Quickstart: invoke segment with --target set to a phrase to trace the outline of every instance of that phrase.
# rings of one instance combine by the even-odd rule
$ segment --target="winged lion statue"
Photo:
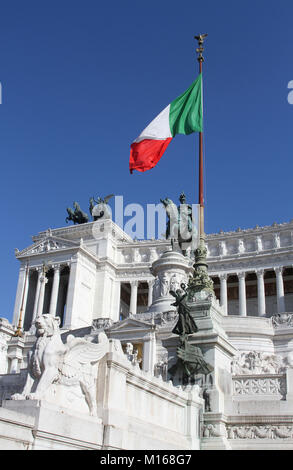
[[[43,398],[47,390],[53,383],[57,383],[69,386],[79,384],[84,395],[91,415],[95,416],[97,411],[96,404],[95,376],[92,369],[94,365],[109,351],[109,342],[107,336],[102,332],[98,334],[98,343],[93,343],[82,338],[76,338],[72,335],[68,335],[65,345],[62,341],[59,327],[60,319],[49,314],[44,314],[36,318],[35,322],[37,339],[29,354],[28,366],[26,382],[23,391],[19,394],[12,395],[12,400],[18,400],[29,399],[34,400]]]

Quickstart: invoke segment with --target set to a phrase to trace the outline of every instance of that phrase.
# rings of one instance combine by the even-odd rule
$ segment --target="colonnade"
[[[131,285],[130,302],[129,313],[133,315],[137,314],[137,309],[138,289],[139,283],[143,283],[147,282],[148,286],[148,307],[152,304],[153,296],[153,288],[154,280],[131,280],[133,281],[129,281],[130,287]]]
[[[20,271],[19,282],[19,304],[22,304],[23,317],[22,320],[22,326],[26,321],[25,314],[30,316],[30,325],[32,325],[37,317],[45,313],[49,313],[54,316],[63,312],[57,312],[58,297],[60,294],[61,287],[60,280],[61,271],[68,265],[64,264],[56,264],[50,266],[50,271],[53,270],[52,288],[50,293],[49,310],[44,312],[44,307],[46,288],[48,282],[48,278],[43,266],[40,266],[27,269],[22,268]],[[33,296],[33,304],[31,305],[31,309],[29,312],[27,307],[29,292],[31,299]],[[32,277],[35,271],[37,274],[36,285],[30,285],[32,282]],[[14,319],[16,324],[18,320]],[[31,289],[35,292],[30,292]]]
[[[265,286],[264,277],[265,273],[264,269],[254,270],[257,278],[257,292],[258,312],[258,316],[262,317],[266,315]],[[277,314],[285,312],[284,282],[283,277],[283,271],[285,267],[277,267],[269,269],[275,271],[276,281]],[[236,272],[238,279],[239,316],[247,316],[246,279],[246,275],[252,271],[243,272],[245,271]],[[221,273],[219,276],[220,282],[220,303],[226,315],[228,314],[228,292],[227,281],[228,277],[236,273]]]
[[[56,264],[50,266],[50,280],[49,289],[45,290],[48,282],[48,273],[45,273],[43,266],[36,267],[32,268],[27,272],[24,266],[20,271],[18,294],[18,302],[14,319],[14,323],[17,325],[21,302],[24,305],[22,311],[26,313],[27,317],[25,324],[27,330],[37,317],[43,313],[49,313],[54,316],[58,315],[62,315],[66,301],[66,282],[61,281],[61,274],[66,266],[70,267],[70,263]],[[257,282],[257,315],[261,317],[266,316],[265,275],[265,269],[259,269],[254,271],[250,270],[231,273],[222,273],[213,276],[219,278],[220,296],[220,303],[226,315],[229,314],[228,309],[229,298],[228,293],[229,287],[227,282],[229,277],[237,275],[238,281],[238,312],[240,316],[247,316],[247,290],[246,278],[248,274],[255,273]],[[123,281],[130,285],[129,313],[132,315],[137,315],[138,305],[139,284],[143,283],[148,285],[148,291],[143,291],[147,297],[147,303],[147,307],[151,306],[153,299],[153,287],[154,279],[134,279],[136,280]],[[285,312],[285,304],[283,271],[285,267],[270,268],[269,272],[273,269],[275,273],[277,313]],[[29,303],[27,308],[28,293],[29,295]],[[32,276],[34,270],[37,274]],[[33,282],[30,287],[30,280]],[[24,324],[24,317],[21,322]]]

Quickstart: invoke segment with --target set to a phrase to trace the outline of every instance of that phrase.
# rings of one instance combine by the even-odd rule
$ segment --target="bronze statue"
[[[177,207],[173,201],[169,198],[161,199],[160,200],[164,207],[166,211],[168,218],[166,230],[166,238],[171,240],[172,246],[174,246],[176,241],[177,241],[181,250],[184,256],[187,252],[187,246],[192,246],[192,241],[196,239],[195,228],[193,222],[192,205],[186,203],[186,197],[183,191],[179,196],[180,205]]]
[[[177,362],[169,369],[169,373],[173,376],[178,375],[181,382],[185,385],[192,383],[195,379],[195,375],[200,374],[207,375],[213,371],[213,367],[205,361],[201,349],[193,345],[188,342],[188,335],[198,332],[197,326],[191,314],[190,308],[187,303],[188,295],[188,288],[186,289],[185,284],[181,284],[181,289],[177,289],[176,292],[170,290],[170,294],[177,300],[171,305],[178,306],[178,320],[171,333],[177,334],[179,337],[179,346],[177,349]]]
[[[199,45],[202,45],[204,41],[204,39],[209,35],[207,34],[201,34],[197,36],[194,36],[194,38],[198,41]]]
[[[89,220],[89,218],[87,214],[81,210],[80,205],[76,202],[73,203],[74,210],[69,207],[66,209],[68,214],[68,217],[65,218],[67,224],[69,220],[73,221],[74,224],[80,224],[87,223]]]
[[[172,333],[179,335],[181,340],[187,336],[185,335],[191,334],[197,331],[198,329],[192,316],[190,312],[190,309],[186,303],[187,297],[187,292],[184,284],[182,282],[181,289],[177,289],[176,292],[171,290],[170,293],[176,300],[172,305],[178,307],[178,319],[177,323],[173,329]]]

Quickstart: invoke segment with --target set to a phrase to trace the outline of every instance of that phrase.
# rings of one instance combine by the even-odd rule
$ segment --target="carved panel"
[[[274,328],[284,328],[293,327],[293,313],[285,313],[281,314],[277,314],[272,316],[272,323]]]
[[[266,424],[264,425],[227,425],[227,433],[228,439],[288,439],[293,438],[293,425],[276,425]]]
[[[231,363],[231,373],[234,375],[240,375],[277,374],[281,374],[285,372],[285,365],[282,357],[274,354],[264,353],[256,351],[251,351],[249,352],[243,352],[236,356]]]
[[[286,394],[286,378],[284,374],[279,376],[259,377],[255,376],[251,377],[233,377],[233,394],[237,396],[252,395],[278,395],[284,398]]]

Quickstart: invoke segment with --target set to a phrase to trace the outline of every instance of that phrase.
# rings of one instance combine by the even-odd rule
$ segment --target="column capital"
[[[38,273],[39,275],[42,274],[43,270],[43,265],[38,266],[34,267],[34,268]]]
[[[77,252],[76,254],[72,255],[69,261],[67,261],[68,266],[70,266],[77,263],[79,261],[79,257]]]
[[[30,270],[30,266],[27,265],[29,264],[23,262],[23,263],[20,264],[19,271],[25,272],[28,267]]]
[[[284,267],[282,266],[277,266],[279,267],[274,267],[274,270],[276,274],[282,274]]]
[[[219,277],[221,281],[225,280],[226,281],[228,277],[228,274],[226,273],[221,273],[220,275],[219,273]]]
[[[265,270],[263,269],[258,269],[256,270],[255,271],[255,272],[258,278],[259,277],[263,277],[264,275]]]
[[[131,287],[138,287],[138,285],[140,281],[136,280],[131,280],[130,283]]]
[[[239,279],[245,279],[246,275],[246,272],[240,271],[242,272],[237,272],[237,275]]]
[[[60,271],[62,267],[61,264],[52,264],[51,266],[54,271]]]
[[[155,281],[155,279],[148,279],[147,282],[149,286],[153,286],[153,285]]]

